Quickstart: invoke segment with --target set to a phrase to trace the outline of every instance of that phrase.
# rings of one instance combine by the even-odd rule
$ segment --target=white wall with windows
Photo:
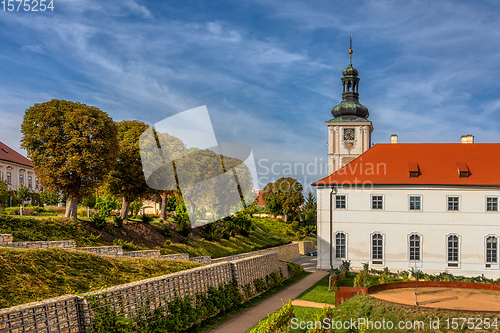
[[[337,193],[331,196],[332,189],[318,189],[318,268],[330,270],[330,254],[333,268],[338,267],[343,260],[350,260],[353,268],[360,269],[367,261],[373,269],[387,267],[393,271],[417,268],[430,273],[448,272],[463,275],[484,275],[490,277],[500,277],[498,246],[500,234],[500,215],[498,201],[500,194],[500,188],[454,186],[454,187],[394,185],[384,186],[379,185],[367,188],[336,188]],[[330,229],[330,212],[333,222]]]

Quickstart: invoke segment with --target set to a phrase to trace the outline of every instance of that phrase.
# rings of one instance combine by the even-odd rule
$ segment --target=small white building
[[[459,144],[377,144],[343,168],[314,184],[318,190],[318,268],[329,269],[338,267],[343,260],[350,260],[353,268],[361,268],[364,263],[369,263],[370,267],[380,269],[387,267],[392,271],[417,269],[433,273],[447,272],[458,275],[500,277],[498,246],[500,231],[499,199],[500,195],[500,144],[485,144],[473,143],[473,136],[465,136]]]

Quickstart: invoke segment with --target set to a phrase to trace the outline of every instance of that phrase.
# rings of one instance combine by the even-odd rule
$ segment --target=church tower
[[[343,70],[342,86],[343,86],[342,100],[340,104],[334,107],[331,112],[334,118],[326,122],[328,129],[328,160],[329,174],[333,173],[344,166],[369,149],[371,145],[371,134],[373,130],[372,122],[367,119],[369,115],[368,108],[360,103],[358,90],[359,84],[358,71],[352,65],[352,38],[349,51],[350,62],[347,68]]]

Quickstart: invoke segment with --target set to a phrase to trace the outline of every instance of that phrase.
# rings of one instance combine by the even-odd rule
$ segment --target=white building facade
[[[380,269],[387,267],[392,271],[417,269],[431,273],[447,272],[458,275],[475,276],[483,274],[488,277],[499,278],[500,274],[498,247],[500,232],[499,200],[500,196],[500,144],[400,144],[378,144],[342,169],[315,183],[318,201],[318,269],[335,269],[345,260],[350,260],[353,268],[358,269],[367,263],[373,268]]]

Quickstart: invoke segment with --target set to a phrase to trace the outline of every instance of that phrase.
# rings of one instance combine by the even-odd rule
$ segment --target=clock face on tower
[[[352,141],[355,140],[355,129],[353,128],[344,128],[344,140],[348,141]]]

